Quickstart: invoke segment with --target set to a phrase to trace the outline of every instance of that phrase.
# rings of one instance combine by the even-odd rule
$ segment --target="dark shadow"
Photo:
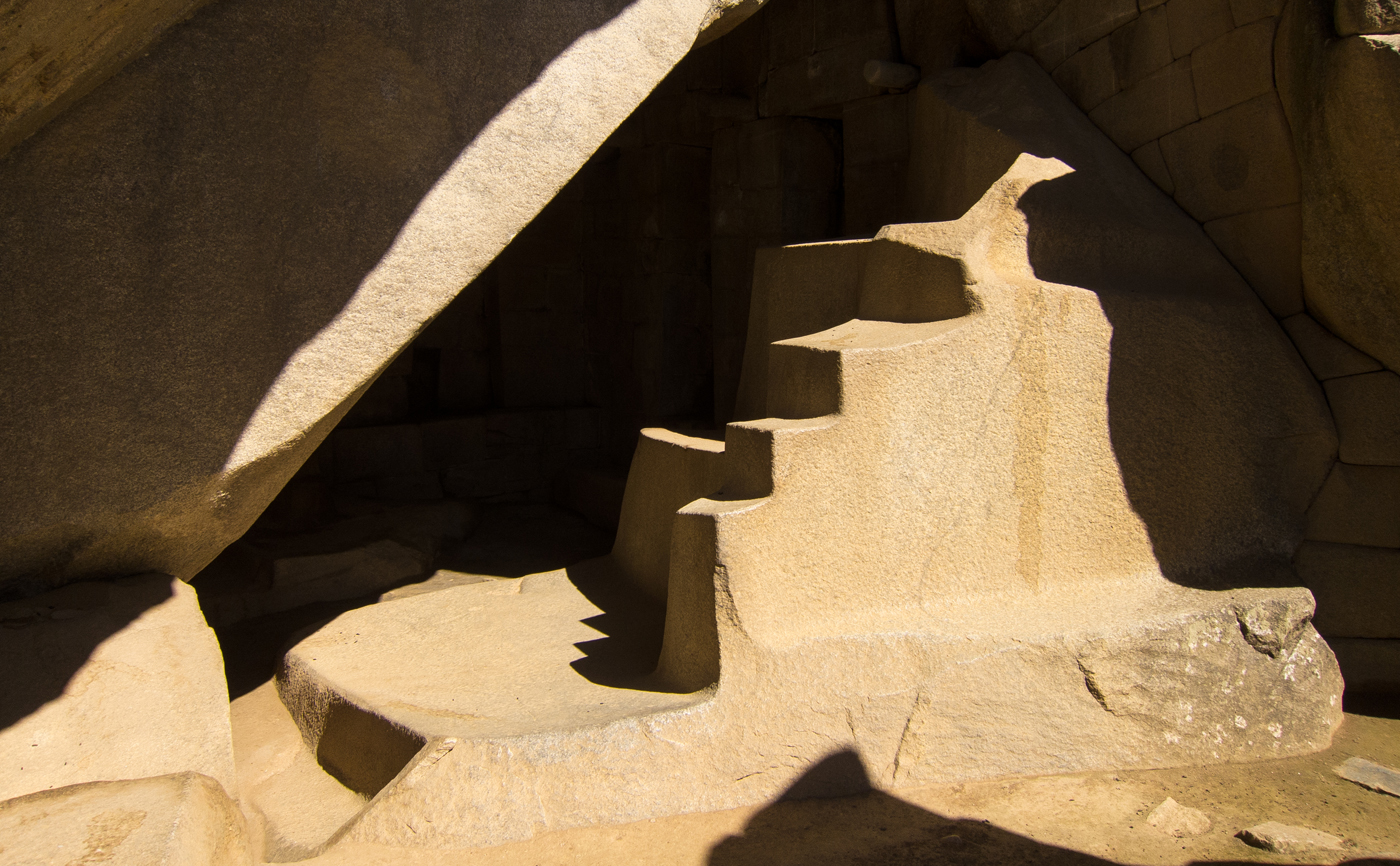
[[[618,688],[643,688],[649,690],[660,690],[650,676],[656,668],[661,650],[665,621],[665,605],[651,600],[622,578],[606,556],[570,566],[567,571],[570,580],[588,600],[604,612],[582,621],[601,633],[603,637],[574,645],[586,655],[570,664],[580,675],[597,684]]]
[[[850,750],[835,753],[815,765],[780,798],[753,817],[740,834],[726,838],[712,849],[707,862],[713,866],[930,866],[948,864],[979,866],[1093,866],[1114,861],[1036,841],[981,821],[948,818],[880,791],[871,790],[859,757]],[[853,782],[857,772],[866,786],[862,793],[816,803],[792,803],[798,792],[815,788],[830,790],[827,780],[834,777]],[[1256,858],[1213,862],[1235,866],[1259,862]],[[1366,858],[1344,861],[1353,864],[1378,864],[1389,861]]]
[[[0,365],[8,385],[0,444],[11,457],[0,487],[12,538],[0,579],[31,575],[29,594],[66,580],[90,556],[117,573],[187,554],[189,535],[140,525],[142,511],[159,507],[186,514],[205,481],[221,471],[249,420],[295,351],[335,319],[448,166],[492,119],[578,37],[611,21],[630,0],[384,3],[369,1],[289,4],[275,0],[220,0],[168,31],[154,47],[0,160],[0,270],[6,314],[0,322]]]
[[[1376,718],[1400,719],[1400,692],[1355,691],[1348,688],[1343,695],[1343,708],[1345,713]]]
[[[147,611],[172,598],[171,577],[159,575],[134,577],[110,582],[79,582],[24,601],[0,604],[0,711],[0,730],[5,730],[62,695],[73,676],[88,662],[96,648]]]
[[[371,798],[392,781],[425,745],[425,740],[377,716],[339,700],[331,700],[317,747],[316,758],[320,766],[349,789]]]

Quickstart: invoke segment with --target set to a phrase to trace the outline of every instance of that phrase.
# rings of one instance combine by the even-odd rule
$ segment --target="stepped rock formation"
[[[1324,748],[1341,717],[1341,680],[1330,650],[1311,626],[1312,598],[1305,589],[1238,588],[1286,564],[1301,538],[1304,511],[1330,465],[1336,439],[1318,387],[1265,309],[1199,229],[1075,109],[1028,58],[1013,54],[978,71],[955,70],[921,84],[918,110],[939,114],[994,175],[968,212],[953,221],[887,226],[873,239],[781,248],[760,265],[750,345],[777,340],[744,371],[749,401],[765,418],[728,424],[724,444],[660,431],[646,433],[631,475],[613,557],[507,584],[471,584],[346,612],[289,652],[278,690],[322,766],[371,802],[332,839],[443,847],[492,845],[551,829],[729,807],[776,797],[822,758],[843,754],[795,795],[846,794],[869,778],[879,787],[1024,774],[1265,759]],[[614,620],[648,615],[647,598],[664,597],[659,649]],[[787,327],[821,329],[783,339]]]

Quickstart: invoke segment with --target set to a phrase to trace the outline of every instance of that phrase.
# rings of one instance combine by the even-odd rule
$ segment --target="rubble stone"
[[[1334,20],[1337,32],[1341,36],[1360,35],[1380,35],[1400,33],[1400,4],[1392,0],[1336,0],[1334,11]]]
[[[1292,826],[1274,822],[1267,822],[1243,830],[1237,835],[1249,845],[1274,853],[1285,854],[1298,854],[1329,850],[1341,850],[1343,840],[1339,837],[1311,829]]]
[[[1361,785],[1369,789],[1379,791],[1400,797],[1400,772],[1358,757],[1350,757],[1334,770],[1340,777]]]
[[[1179,838],[1200,835],[1210,830],[1212,823],[1209,817],[1202,811],[1179,804],[1172,798],[1168,797],[1147,816],[1147,823],[1162,833]]]

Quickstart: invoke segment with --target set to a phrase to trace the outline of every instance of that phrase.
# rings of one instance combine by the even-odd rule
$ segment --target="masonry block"
[[[1310,540],[1378,547],[1400,547],[1400,467],[1352,465],[1340,462],[1335,464],[1324,485],[1309,509],[1307,517],[1306,539]]]
[[[1269,92],[1162,137],[1163,153],[1176,184],[1175,200],[1191,215],[1202,222],[1244,212],[1292,204],[1299,200],[1300,186],[1299,171],[1289,127],[1276,94]]]
[[[340,428],[330,435],[334,464],[334,477],[339,482],[350,482],[383,476],[415,474],[424,470],[422,442],[419,428],[415,425],[392,425],[376,427]]]
[[[1318,603],[1313,623],[1326,638],[1400,638],[1400,550],[1309,541],[1300,546],[1293,561],[1302,583],[1313,592]]]
[[[1384,368],[1379,362],[1334,335],[1307,314],[1299,314],[1283,319],[1281,323],[1311,370],[1319,380],[1324,380],[1378,371]]]
[[[1204,223],[1206,232],[1276,316],[1283,317],[1295,315],[1303,311],[1303,293],[1301,271],[1301,226],[1299,205],[1292,204],[1279,207],[1251,211]]]
[[[1273,90],[1273,42],[1276,19],[1268,18],[1235,29],[1220,37],[1195,49],[1192,54],[1192,67],[1198,107],[1203,118]]]
[[[1196,48],[1226,34],[1235,26],[1234,19],[1229,0],[1168,0],[1166,6],[1173,56],[1180,58],[1190,53]]]
[[[1372,693],[1400,693],[1400,640],[1347,638],[1339,638],[1328,642],[1333,648],[1349,692]]]
[[[1053,70],[1080,49],[1109,34],[1138,15],[1136,0],[1064,0],[1031,33],[1032,54],[1045,70]]]
[[[1160,146],[1157,140],[1153,140],[1132,152],[1132,158],[1142,171],[1160,188],[1170,196],[1174,190],[1174,185],[1161,152]]]
[[[1145,11],[1136,19],[1115,30],[1109,37],[1120,87],[1130,87],[1151,74],[1171,64],[1174,58],[1171,49],[1167,11],[1162,7],[1157,7]]]
[[[1111,37],[1104,37],[1072,55],[1056,68],[1052,76],[1057,85],[1084,111],[1090,111],[1118,92],[1122,88],[1115,66],[1111,44]]]
[[[1242,26],[1265,17],[1276,17],[1282,12],[1284,5],[1284,0],[1229,0],[1233,19],[1236,26]]]
[[[1373,372],[1327,380],[1323,385],[1338,429],[1340,459],[1348,463],[1389,466],[1400,466],[1400,376],[1388,370]]]
[[[1090,113],[1090,118],[1124,151],[1130,152],[1153,140],[1196,121],[1199,117],[1196,105],[1189,57],[1184,57],[1107,100]]]

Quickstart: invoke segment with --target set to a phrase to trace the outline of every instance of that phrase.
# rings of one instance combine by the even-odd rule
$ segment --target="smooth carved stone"
[[[0,854],[7,864],[105,864],[116,866],[251,866],[255,862],[247,843],[243,815],[218,782],[195,772],[124,781],[93,782],[48,790],[0,802]]]
[[[1163,833],[1179,838],[1200,835],[1209,831],[1212,825],[1210,818],[1202,811],[1181,805],[1172,798],[1168,797],[1147,816],[1148,824]]]
[[[107,583],[80,583],[19,602],[0,605],[0,695],[0,767],[0,799],[88,781],[138,778],[192,770],[210,776],[232,789],[234,773],[226,683],[219,644],[202,616],[194,589],[166,575],[149,575]]]
[[[1355,693],[1393,693],[1400,689],[1400,639],[1335,638],[1329,642],[1335,646],[1335,654],[1348,689]]]
[[[1234,30],[1194,50],[1191,57],[1193,81],[1196,89],[1197,103],[1201,116],[1205,117],[1273,90],[1274,86],[1272,63],[1274,19],[1265,19]]]
[[[1149,75],[1135,85],[1115,95],[1090,112],[1091,119],[1123,150],[1132,151],[1146,143],[1192,123],[1199,119],[1189,58],[1182,58],[1171,65]]]
[[[1267,822],[1241,831],[1238,835],[1246,844],[1268,851],[1281,854],[1299,854],[1322,850],[1341,850],[1343,840],[1339,837],[1311,829],[1282,824],[1277,822]]]
[[[1294,563],[1300,579],[1313,593],[1317,600],[1316,627],[1325,637],[1400,639],[1400,550],[1387,548],[1307,541],[1298,549]]]

